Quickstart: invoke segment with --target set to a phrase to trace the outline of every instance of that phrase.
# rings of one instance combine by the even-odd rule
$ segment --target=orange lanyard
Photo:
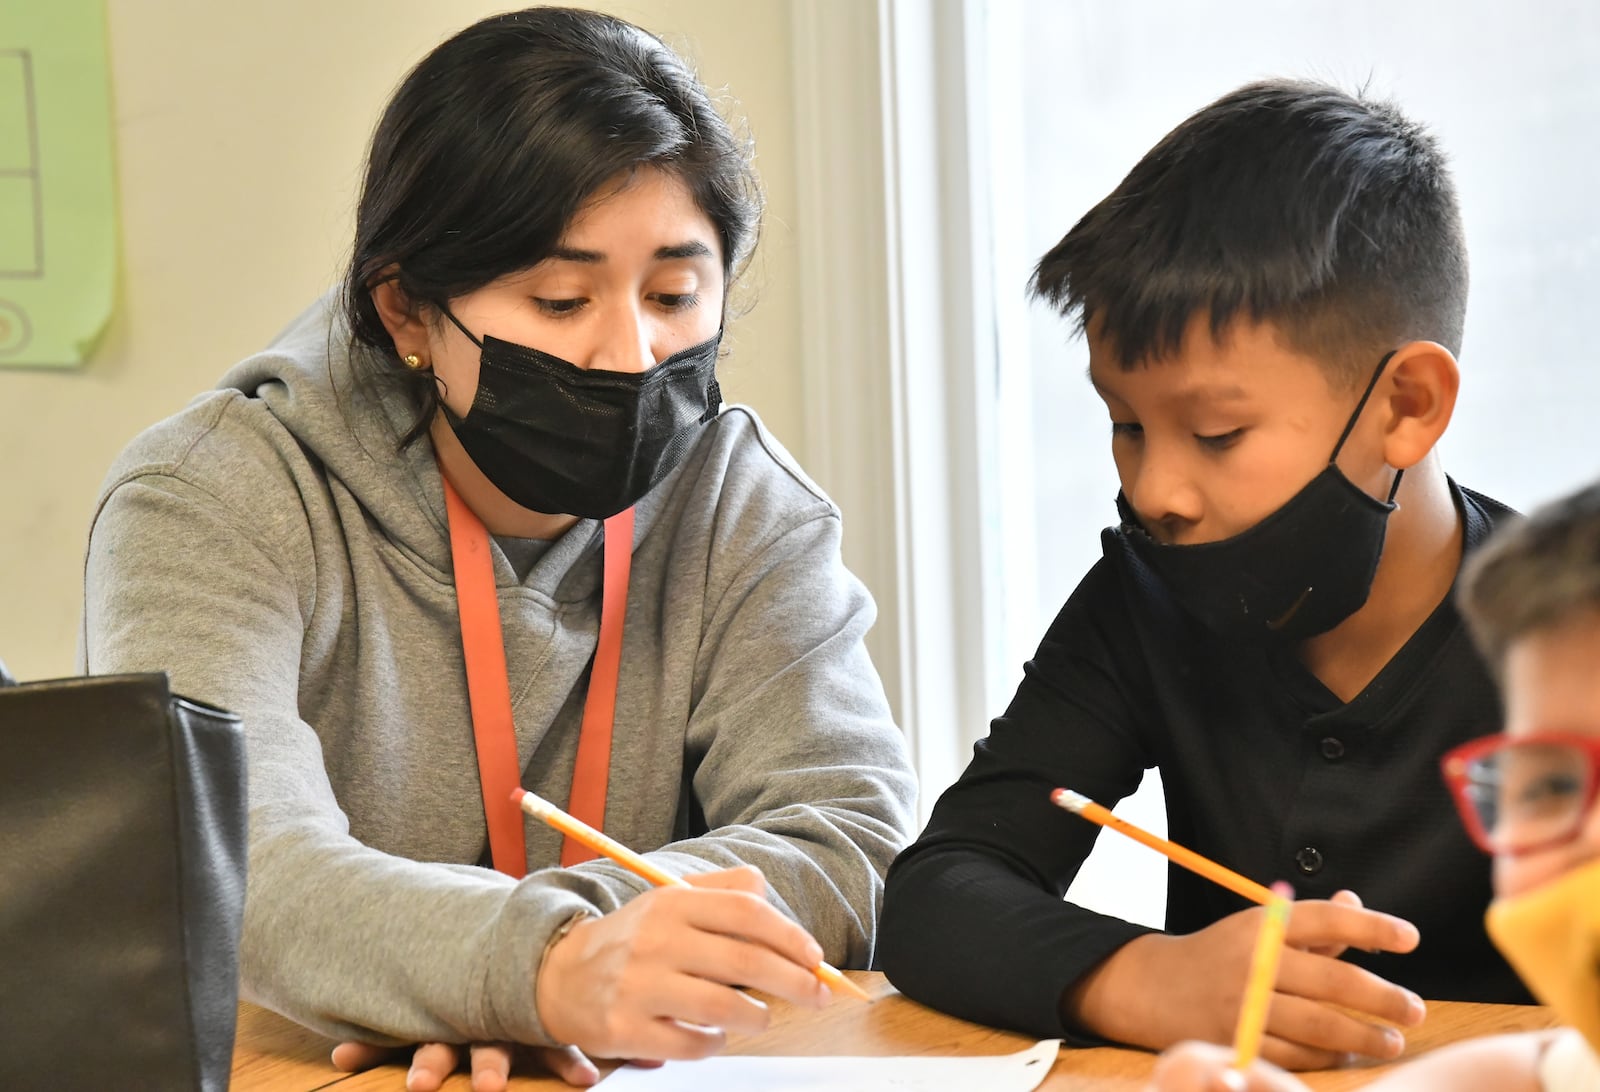
[[[505,652],[487,529],[441,474],[445,495],[471,713],[492,862],[496,869],[518,879],[527,873],[523,814],[511,795],[521,782]],[[633,541],[634,511],[630,508],[604,521],[604,562],[600,628],[581,728],[568,811],[594,828],[603,830],[618,677]],[[593,858],[596,854],[572,838],[564,839],[560,862],[566,868]]]

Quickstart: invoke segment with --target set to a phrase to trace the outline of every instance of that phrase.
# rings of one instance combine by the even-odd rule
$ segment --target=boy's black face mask
[[[1334,462],[1392,355],[1384,355],[1330,456],[1328,466],[1280,508],[1246,531],[1225,540],[1193,545],[1171,545],[1158,542],[1145,531],[1123,493],[1116,499],[1123,532],[1137,556],[1160,575],[1182,607],[1216,634],[1264,643],[1295,643],[1333,628],[1366,603],[1385,540],[1386,524],[1403,471],[1397,471],[1387,501],[1379,502],[1347,479]]]
[[[714,375],[721,330],[709,340],[683,350],[642,373],[626,373],[581,368],[550,354],[486,335],[480,342],[446,307],[441,310],[481,350],[478,386],[467,416],[459,417],[445,408],[446,419],[469,456],[489,481],[518,505],[542,513],[605,519],[632,506],[684,460],[701,426],[716,416],[722,398]]]

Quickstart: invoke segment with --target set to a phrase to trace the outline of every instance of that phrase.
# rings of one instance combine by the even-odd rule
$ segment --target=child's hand
[[[1389,1024],[1408,1028],[1421,1022],[1426,1012],[1421,1000],[1407,990],[1333,956],[1347,947],[1406,953],[1420,941],[1416,927],[1401,919],[1360,907],[1355,897],[1343,894],[1334,900],[1307,900],[1294,903],[1261,1052],[1267,1060],[1290,1069],[1329,1068],[1343,1063],[1350,1054],[1389,1060],[1403,1052],[1405,1038]],[[1187,937],[1152,934],[1136,939],[1114,953],[1063,1000],[1067,1020],[1113,1040],[1160,1050],[1187,1038],[1223,1044],[1231,1040],[1263,911],[1256,907],[1230,916]]]
[[[1288,1073],[1266,1062],[1256,1062],[1244,1074],[1232,1069],[1233,1049],[1210,1044],[1190,1041],[1182,1043],[1165,1052],[1158,1060],[1146,1092],[1308,1092],[1307,1086]]]

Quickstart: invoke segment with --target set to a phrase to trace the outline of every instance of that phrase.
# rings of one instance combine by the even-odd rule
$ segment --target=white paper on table
[[[1047,1039],[1021,1052],[999,1056],[809,1057],[719,1056],[697,1061],[669,1062],[657,1069],[622,1066],[599,1085],[603,1092],[702,1092],[707,1088],[760,1090],[764,1092],[811,1092],[822,1087],[834,1092],[1032,1092],[1050,1072],[1062,1041]]]

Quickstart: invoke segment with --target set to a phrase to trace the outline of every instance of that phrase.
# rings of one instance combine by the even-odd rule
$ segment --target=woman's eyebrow
[[[657,261],[690,259],[711,256],[713,251],[703,242],[691,240],[686,242],[659,247],[652,257]],[[603,252],[558,245],[549,253],[549,260],[566,261],[587,264],[602,264],[608,259]]]
[[[567,261],[588,264],[597,264],[605,262],[605,255],[600,252],[558,245],[549,254],[549,260]]]
[[[689,241],[679,244],[658,248],[654,255],[657,260],[672,260],[687,259],[712,256],[710,248],[700,241]]]

